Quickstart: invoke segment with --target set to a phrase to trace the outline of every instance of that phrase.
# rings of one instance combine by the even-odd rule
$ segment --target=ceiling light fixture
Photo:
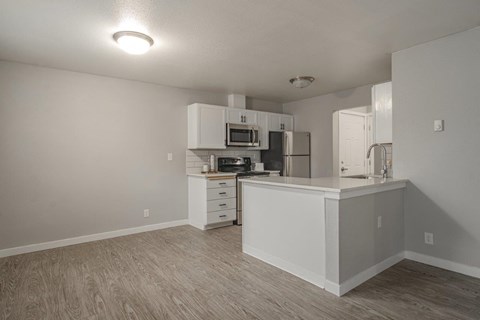
[[[154,43],[153,39],[147,35],[139,32],[129,31],[119,31],[121,32],[116,32],[113,36],[114,39],[119,45],[123,50],[130,54],[138,55],[146,53]]]
[[[308,76],[298,76],[289,80],[292,85],[296,88],[303,88],[307,87],[312,84],[312,83],[315,79],[314,77]]]

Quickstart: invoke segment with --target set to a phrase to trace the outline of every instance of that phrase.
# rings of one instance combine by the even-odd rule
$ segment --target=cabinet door
[[[257,123],[257,113],[256,111],[252,111],[241,109],[237,109],[231,108],[233,109],[228,109],[228,114],[227,118],[229,123],[243,124],[256,125]]]
[[[293,131],[294,129],[294,125],[293,116],[289,115],[283,115],[281,118],[281,124],[283,124],[283,126],[282,126],[284,131]]]
[[[255,125],[259,124],[258,123],[258,112],[245,110],[243,113],[244,115],[244,124]]]
[[[268,119],[268,125],[269,131],[283,131],[281,128],[281,115],[279,114],[269,114]]]
[[[202,104],[193,104],[188,107],[188,149],[225,149],[226,147],[225,143],[226,133],[225,108],[217,106]]]
[[[239,109],[234,109],[230,110],[231,109],[227,110],[227,112],[228,116],[227,117],[227,122],[230,123],[243,124],[244,114],[243,115],[243,110]]]
[[[259,128],[259,147],[254,147],[248,149],[250,150],[268,150],[269,148],[269,135],[268,118],[268,114],[264,112],[257,112],[257,124]]]
[[[392,85],[391,81],[386,83],[380,84],[373,86],[372,91],[372,99],[374,123],[374,139],[376,143],[392,143]]]
[[[270,114],[268,119],[269,123],[269,130],[272,131],[293,131],[294,125],[293,120],[293,116],[289,115],[279,114]]]

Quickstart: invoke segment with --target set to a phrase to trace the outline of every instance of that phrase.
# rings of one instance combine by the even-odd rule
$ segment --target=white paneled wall
[[[211,155],[215,155],[216,159],[220,156],[243,157],[250,157],[253,162],[260,162],[260,151],[255,151],[247,150],[239,148],[232,148],[227,150],[186,150],[186,173],[200,173],[204,164],[209,164],[209,160]],[[217,163],[214,164],[217,165]]]

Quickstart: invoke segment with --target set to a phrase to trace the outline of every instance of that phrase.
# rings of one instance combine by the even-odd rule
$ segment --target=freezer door
[[[298,177],[310,178],[310,156],[284,156],[284,161],[283,176]]]
[[[299,132],[287,131],[283,133],[283,155],[310,155],[310,132]]]

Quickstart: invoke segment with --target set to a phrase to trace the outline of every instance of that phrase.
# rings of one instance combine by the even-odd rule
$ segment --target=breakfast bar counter
[[[403,259],[404,223],[404,189],[408,180],[387,178],[361,179],[330,177],[312,179],[288,177],[260,177],[242,180],[244,213],[242,245],[243,252],[260,259],[340,296],[382,271]]]

